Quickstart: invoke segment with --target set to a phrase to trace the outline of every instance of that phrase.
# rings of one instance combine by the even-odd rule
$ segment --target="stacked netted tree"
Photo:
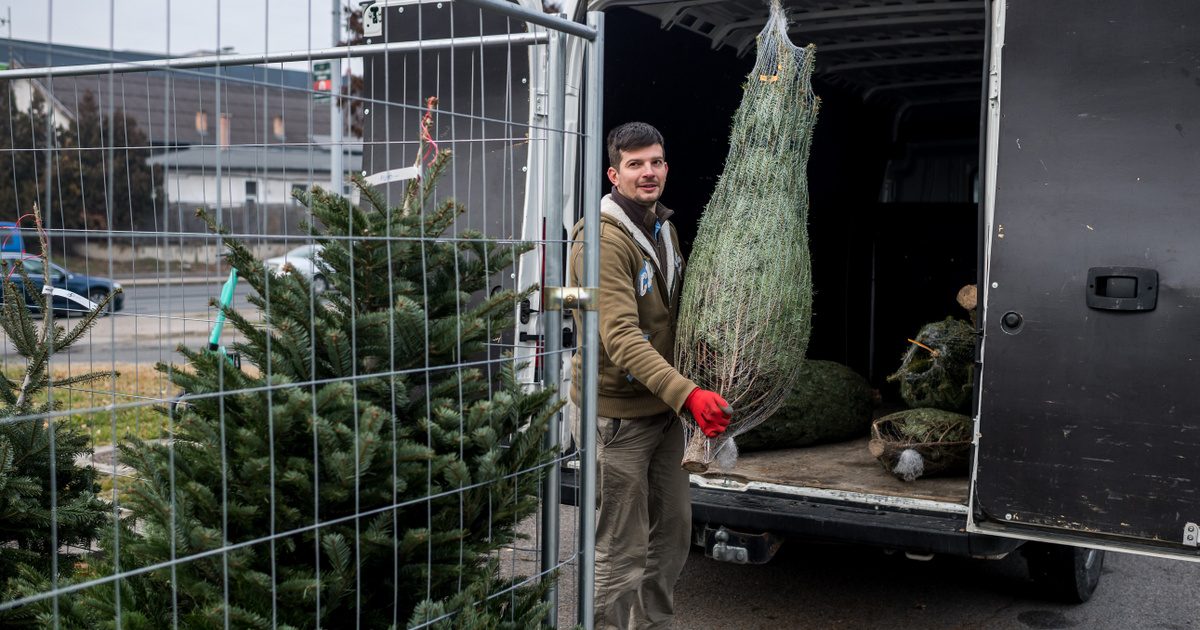
[[[734,117],[725,168],[703,213],[681,297],[676,346],[676,366],[701,387],[721,393],[735,410],[727,432],[719,438],[707,438],[690,417],[684,417],[690,438],[683,466],[693,472],[704,472],[714,460],[723,468],[731,468],[737,457],[733,438],[767,420],[787,399],[799,374],[809,339],[812,295],[807,226],[808,198],[806,169],[819,103],[810,86],[815,51],[811,45],[800,49],[789,41],[787,23],[779,0],[772,0],[770,18],[758,37],[757,61],[747,80],[744,97]]]
[[[1,265],[4,304],[0,305],[0,326],[25,365],[18,374],[0,373],[0,601],[8,602],[49,590],[72,575],[77,555],[90,547],[112,508],[96,498],[93,467],[77,463],[93,453],[87,435],[54,414],[62,409],[67,388],[87,385],[111,378],[112,372],[96,372],[55,379],[49,374],[52,354],[68,349],[90,329],[108,302],[91,309],[68,329],[54,321],[49,299],[36,290],[49,279],[30,277],[20,262],[13,269],[8,262]],[[40,624],[39,611],[54,609],[52,600],[36,606],[21,606],[0,612],[0,627]],[[40,325],[27,306],[26,296],[42,315]],[[48,269],[44,255],[28,257],[40,261],[43,269]],[[43,235],[42,252],[49,251]]]
[[[870,450],[886,469],[905,481],[912,481],[922,476],[967,474],[973,425],[969,415],[973,389],[976,334],[975,326],[964,320],[948,317],[942,321],[923,325],[903,356],[900,368],[886,379],[890,382],[899,381],[901,397],[910,408],[880,418],[873,423]]]
[[[792,448],[821,443],[853,439],[869,433],[878,394],[865,378],[847,366],[832,361],[804,360],[794,388],[783,404],[769,420],[738,436],[737,445],[739,452]]]
[[[235,368],[220,352],[184,350],[188,369],[160,368],[188,393],[171,422],[170,441],[156,444],[129,438],[121,448],[122,462],[134,469],[137,479],[119,495],[133,515],[104,571],[138,569],[180,558],[178,563],[90,589],[70,610],[79,623],[112,623],[120,588],[121,617],[127,627],[145,626],[234,627],[384,627],[420,624],[441,618],[443,627],[536,627],[547,610],[540,602],[542,583],[517,588],[497,571],[497,551],[517,540],[516,524],[534,511],[541,468],[552,456],[540,444],[549,418],[556,409],[551,391],[527,391],[516,383],[512,364],[505,359],[493,370],[461,367],[472,362],[484,365],[491,339],[509,328],[520,295],[507,290],[481,296],[493,275],[509,267],[518,249],[482,239],[478,233],[450,231],[464,208],[451,201],[431,206],[432,185],[451,157],[443,150],[394,208],[361,180],[362,208],[320,189],[301,197],[320,227],[307,228],[320,245],[331,290],[320,297],[298,272],[274,277],[238,240],[225,238],[229,261],[253,288],[261,323],[226,308],[227,317],[246,340],[233,347],[253,367]]]

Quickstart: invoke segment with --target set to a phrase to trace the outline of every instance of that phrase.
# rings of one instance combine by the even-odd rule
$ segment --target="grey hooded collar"
[[[671,230],[665,226],[661,232],[665,251],[668,258],[665,265],[661,264],[654,246],[647,238],[642,230],[634,224],[626,212],[612,199],[610,195],[606,195],[601,201],[601,213],[614,220],[624,228],[667,279],[668,299],[674,292],[678,261],[672,238]]]

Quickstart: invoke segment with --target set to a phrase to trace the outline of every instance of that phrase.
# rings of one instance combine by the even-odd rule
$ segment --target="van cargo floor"
[[[857,440],[798,448],[744,453],[739,454],[733,476],[753,481],[853,492],[887,495],[966,504],[968,499],[968,480],[966,476],[920,478],[912,482],[904,482],[890,475],[868,451],[869,438],[865,437]]]

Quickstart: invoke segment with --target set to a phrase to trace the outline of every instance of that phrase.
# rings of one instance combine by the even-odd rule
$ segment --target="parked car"
[[[317,244],[311,244],[292,249],[282,256],[271,258],[263,262],[269,270],[277,276],[285,274],[285,265],[289,265],[306,278],[312,282],[315,293],[322,293],[328,289],[328,283],[326,279],[328,269],[321,260],[322,245]]]
[[[73,292],[96,303],[100,303],[111,293],[122,288],[119,283],[108,278],[73,273],[58,265],[50,263],[50,280],[53,287]],[[4,261],[3,272],[18,285],[23,285],[24,280],[16,266],[23,266],[34,287],[23,287],[27,304],[33,307],[34,303],[33,294],[41,292],[44,277],[43,260],[38,257],[18,252],[0,251],[0,260]],[[86,311],[85,307],[65,297],[55,295],[53,299],[53,306],[56,312],[67,313],[82,313]],[[124,293],[118,293],[108,307],[108,312],[120,311],[123,307]]]
[[[0,221],[0,251],[9,252],[24,252],[24,242],[22,234],[19,227],[15,222],[7,221]]]

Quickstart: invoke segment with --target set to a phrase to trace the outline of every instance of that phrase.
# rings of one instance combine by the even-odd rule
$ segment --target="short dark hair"
[[[611,130],[607,137],[607,149],[610,166],[619,169],[621,158],[621,152],[639,149],[657,144],[665,147],[662,134],[654,127],[644,122],[628,122]]]

